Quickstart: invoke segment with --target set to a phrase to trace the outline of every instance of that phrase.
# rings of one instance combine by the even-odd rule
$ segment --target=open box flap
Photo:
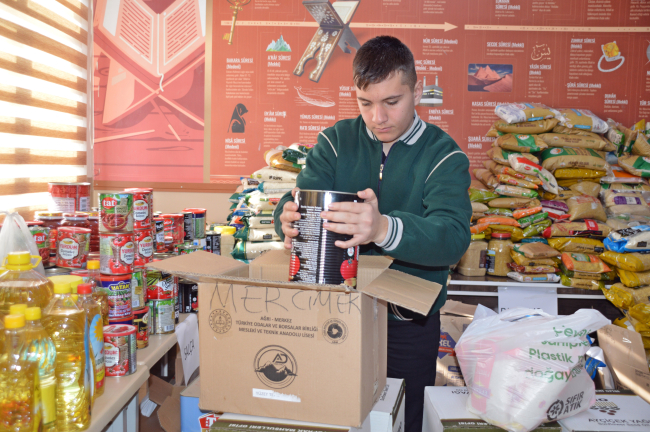
[[[392,303],[423,315],[427,315],[442,289],[441,285],[395,270],[387,269],[367,286],[360,291],[366,294]]]
[[[206,277],[213,278],[226,272],[247,267],[247,265],[236,260],[211,253],[200,251],[146,264],[146,268],[157,270],[176,275],[195,277]]]

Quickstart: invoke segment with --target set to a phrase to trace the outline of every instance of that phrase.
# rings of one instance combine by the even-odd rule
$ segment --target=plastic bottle
[[[89,354],[86,358],[90,360],[93,370],[94,384],[93,401],[104,393],[105,364],[104,355],[103,320],[99,306],[93,297],[92,288],[91,284],[86,283],[78,286],[78,293],[79,297],[77,305],[85,311],[88,330],[88,338]]]
[[[25,315],[25,310],[27,309],[27,305],[25,304],[14,304],[10,306],[9,313],[11,315]]]
[[[8,270],[0,275],[0,316],[8,315],[11,304],[25,304],[29,307],[34,306],[43,308],[47,306],[52,297],[52,283],[33,269],[41,262],[41,256],[30,256],[30,252],[13,252],[8,254],[3,266]]]
[[[90,260],[87,265],[88,275],[88,283],[92,284],[93,297],[98,304],[99,305],[104,326],[109,325],[109,307],[107,294],[102,287],[100,279],[100,260]]]
[[[0,405],[0,431],[25,432],[33,432],[39,430],[41,419],[41,405],[39,387],[39,378],[37,366],[26,359],[25,324],[25,315],[7,315],[4,320],[6,345],[4,353],[0,357]]]
[[[84,311],[77,307],[70,294],[70,282],[55,282],[54,287],[54,297],[43,313],[43,325],[54,343],[57,352],[55,365],[57,386],[56,393],[57,427],[59,432],[80,431],[88,427],[90,423],[89,401],[85,386],[85,366],[84,335],[86,318]]]
[[[37,307],[32,307],[25,310],[25,315],[26,321],[25,332],[27,347],[27,359],[31,361],[38,367],[39,379],[39,383],[42,405],[42,414],[43,432],[57,431],[56,412],[56,382],[55,371],[56,349],[54,344],[41,323],[41,309]]]

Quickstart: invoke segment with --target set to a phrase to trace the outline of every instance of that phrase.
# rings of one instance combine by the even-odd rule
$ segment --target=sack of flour
[[[473,320],[455,347],[458,360],[470,394],[467,404],[467,409],[489,423],[513,432],[525,432],[533,430],[542,423],[559,420],[586,410],[595,403],[595,386],[585,368],[584,356],[590,346],[587,335],[610,323],[599,311],[591,309],[582,309],[571,315],[560,317],[553,316],[536,309],[514,308],[498,314],[483,306],[478,306]]]

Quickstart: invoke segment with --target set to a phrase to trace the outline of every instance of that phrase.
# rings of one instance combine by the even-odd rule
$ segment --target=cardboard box
[[[323,285],[289,282],[289,251],[269,251],[248,265],[217,255],[199,252],[148,264],[149,267],[199,281],[200,312],[199,316],[200,358],[202,380],[200,403],[202,409],[268,417],[359,427],[379,397],[386,382],[386,356],[387,300],[426,315],[442,289],[440,285],[390,269],[390,260],[380,256],[361,256],[359,262],[357,289],[342,285]]]
[[[574,416],[558,421],[562,426],[564,432],[583,432],[587,431],[600,432],[625,432],[629,431],[650,432],[650,405],[631,391],[607,390],[598,390],[596,394],[596,403],[589,409]]]
[[[598,342],[605,355],[605,361],[613,375],[617,388],[621,390],[631,390],[650,404],[650,375],[642,340],[640,334],[630,330],[614,325],[607,325],[597,331]]]
[[[472,320],[476,309],[476,305],[470,305],[448,299],[440,311],[441,316],[440,343],[436,368],[436,386],[465,386],[461,369],[456,356],[455,349],[456,344],[463,333]]]
[[[476,415],[467,411],[466,406],[469,393],[466,387],[436,387],[425,387],[424,415],[422,432],[475,432],[479,430],[483,432],[504,432],[500,427],[489,424]],[[561,427],[559,423],[554,422],[543,424],[535,430],[539,432],[561,432]]]
[[[207,412],[200,410],[199,405],[200,385],[200,379],[196,380],[181,393],[180,401],[181,407],[181,432],[207,432],[213,424],[220,420],[222,424],[214,426],[221,428],[225,427],[224,422],[228,422],[227,426],[232,430],[239,428],[249,431],[254,424],[256,430],[263,430],[262,425],[272,425],[276,428],[281,427],[293,430],[299,429],[303,430],[307,427],[330,431],[335,430],[358,432],[400,432],[404,430],[404,380],[388,378],[387,383],[379,399],[360,428],[346,428],[329,425],[242,415],[238,414]]]

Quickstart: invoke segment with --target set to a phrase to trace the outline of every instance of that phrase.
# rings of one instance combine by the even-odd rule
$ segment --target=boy
[[[307,157],[306,166],[297,179],[297,188],[358,193],[365,203],[335,203],[320,217],[333,223],[324,223],[325,229],[353,236],[348,242],[337,241],[336,246],[344,248],[360,245],[360,253],[387,255],[395,259],[390,268],[441,284],[443,289],[428,315],[423,316],[389,303],[388,342],[388,376],[406,379],[406,432],[421,432],[424,394],[424,386],[435,386],[436,364],[440,334],[439,310],[446,300],[446,284],[449,265],[456,263],[467,249],[470,239],[469,224],[472,211],[467,192],[470,184],[469,160],[452,139],[439,128],[422,121],[414,110],[422,95],[422,82],[417,80],[412,52],[402,42],[392,36],[380,36],[366,42],[357,52],[353,64],[353,77],[361,116],[355,119],[343,120],[318,134],[318,143]],[[291,248],[291,239],[299,233],[291,224],[301,218],[292,199],[296,190],[283,196],[274,214],[276,232],[284,239],[286,248]]]

